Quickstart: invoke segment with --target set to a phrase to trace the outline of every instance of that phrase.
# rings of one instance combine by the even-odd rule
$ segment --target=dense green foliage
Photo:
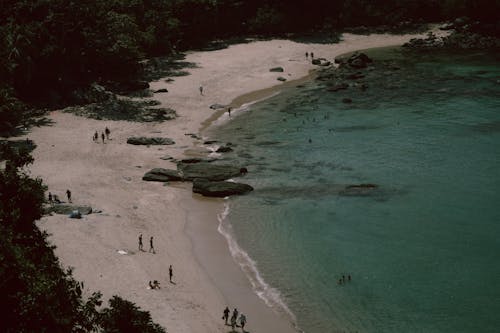
[[[2,0],[0,5],[0,118],[5,121],[2,127],[16,126],[26,108],[20,101],[54,106],[71,103],[71,92],[90,83],[129,82],[137,79],[142,70],[141,60],[148,56],[171,53],[176,50],[200,45],[210,40],[253,34],[274,34],[315,31],[325,29],[331,31],[348,26],[394,24],[404,21],[437,20],[466,15],[486,21],[499,20],[500,0],[317,0],[313,2],[304,0],[69,0]]]
[[[0,324],[0,331],[5,333],[34,332],[126,332],[142,332],[161,333],[166,331],[152,322],[149,313],[141,311],[133,304],[116,296],[110,302],[110,307],[98,312],[97,307],[101,305],[100,294],[95,293],[85,300],[82,296],[83,285],[73,279],[70,270],[63,271],[53,251],[53,247],[47,242],[47,235],[37,228],[34,222],[42,216],[45,188],[40,179],[32,179],[23,171],[23,167],[34,161],[23,148],[13,149],[4,142],[0,147],[0,159],[6,159],[5,169],[0,172],[0,285],[2,317]]]

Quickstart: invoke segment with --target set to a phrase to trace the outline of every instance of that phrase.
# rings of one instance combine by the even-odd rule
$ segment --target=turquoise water
[[[373,51],[380,59],[397,58],[398,70],[380,70],[384,75],[364,81],[369,86],[365,92],[353,87],[338,93],[326,92],[325,83],[312,82],[251,106],[223,126],[215,129],[211,136],[234,145],[235,152],[224,156],[244,163],[250,172],[242,181],[254,186],[255,191],[246,196],[230,198],[227,220],[236,241],[255,262],[262,278],[260,290],[268,300],[279,297],[293,313],[300,328],[306,332],[493,332],[500,331],[500,106],[500,58],[479,53],[454,55],[402,57],[397,50]],[[366,196],[345,196],[341,191],[347,184],[375,184],[379,187]],[[343,275],[352,275],[352,281],[340,285],[336,282]],[[279,296],[266,289],[269,285],[279,290]],[[344,97],[352,98],[352,104],[341,103]]]

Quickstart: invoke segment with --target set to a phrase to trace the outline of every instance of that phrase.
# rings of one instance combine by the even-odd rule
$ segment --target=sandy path
[[[72,191],[74,204],[86,204],[103,211],[77,220],[61,215],[45,216],[38,225],[51,234],[50,240],[57,246],[56,252],[64,266],[73,266],[75,278],[85,282],[86,291],[100,290],[106,299],[116,294],[130,300],[151,313],[154,320],[172,332],[229,332],[229,328],[222,325],[221,312],[226,305],[237,306],[249,317],[248,329],[253,332],[293,332],[289,319],[274,314],[251,290],[250,285],[230,256],[224,238],[217,233],[216,212],[221,209],[221,200],[203,200],[191,194],[190,184],[172,184],[168,186],[158,183],[145,182],[140,179],[146,171],[154,167],[174,168],[173,164],[158,158],[167,154],[177,158],[192,153],[199,142],[184,133],[198,133],[203,123],[215,113],[209,106],[215,103],[228,104],[239,96],[261,89],[282,84],[275,79],[280,75],[292,80],[306,76],[313,67],[304,57],[306,51],[331,60],[339,54],[361,49],[402,44],[414,35],[384,35],[360,36],[345,34],[343,43],[335,44],[302,44],[284,40],[261,41],[232,46],[224,50],[189,53],[185,61],[197,63],[197,68],[188,69],[191,75],[175,78],[174,83],[166,83],[162,80],[151,83],[152,89],[168,88],[169,92],[155,95],[162,105],[176,110],[180,116],[175,120],[159,124],[134,123],[122,121],[97,121],[55,111],[50,114],[54,125],[35,129],[27,136],[39,146],[34,152],[35,162],[31,169],[33,175],[42,177],[51,192],[65,198],[64,192],[68,188]],[[175,139],[176,145],[161,147],[127,146],[126,138],[133,135],[166,136]],[[91,141],[94,131],[103,131],[106,125],[111,129],[111,140],[104,144]],[[137,236],[143,234],[145,250],[149,250],[149,237],[153,235],[156,254],[137,251]],[[159,280],[163,288],[155,291],[146,289],[149,280]],[[175,285],[168,283],[168,265],[173,265]],[[285,73],[271,73],[269,69],[280,65],[285,69]],[[199,94],[199,85],[204,86],[204,97]],[[127,255],[118,254],[118,250],[127,251]]]

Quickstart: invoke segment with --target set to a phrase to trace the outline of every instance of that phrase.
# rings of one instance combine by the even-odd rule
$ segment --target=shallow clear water
[[[368,88],[365,92],[353,88],[337,93],[327,92],[323,84],[312,82],[301,88],[294,88],[266,101],[253,105],[223,126],[215,129],[211,136],[234,144],[235,152],[226,156],[246,164],[249,173],[242,181],[254,185],[255,191],[245,196],[231,198],[229,214],[226,218],[238,243],[252,258],[265,281],[279,290],[281,297],[295,315],[300,328],[307,332],[497,332],[500,327],[500,159],[500,60],[481,53],[473,54],[403,57],[395,50],[373,51],[378,58],[398,58],[399,70],[389,71],[376,81],[367,80]],[[345,196],[340,192],[347,184],[378,184],[377,189],[367,196]],[[352,281],[340,285],[336,282],[343,275],[352,274]],[[353,104],[341,103],[343,97],[353,98]]]

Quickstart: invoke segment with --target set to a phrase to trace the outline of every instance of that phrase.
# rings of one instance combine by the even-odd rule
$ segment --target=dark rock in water
[[[242,167],[241,169],[240,167],[240,174],[241,174],[243,175],[248,173],[248,171],[246,167]]]
[[[327,91],[336,92],[340,90],[344,90],[348,88],[350,86],[346,83],[340,83],[342,84],[338,84],[327,89],[329,90]]]
[[[228,106],[224,105],[216,103],[217,104],[212,104],[209,108],[214,110],[223,109],[227,107]]]
[[[275,67],[273,68],[272,68],[268,71],[273,72],[284,72],[284,69],[281,67]]]
[[[193,181],[193,192],[201,194],[204,196],[213,197],[224,197],[232,195],[239,195],[247,193],[254,189],[249,185],[241,183],[230,182],[224,181],[210,181],[203,179],[197,179]]]
[[[343,190],[339,192],[340,195],[349,196],[367,196],[371,194],[376,190],[378,189],[378,185],[372,184],[360,184],[358,185],[350,185],[346,186]]]
[[[165,88],[161,88],[163,89],[159,89],[155,91],[153,92],[155,93],[166,93],[169,91]]]
[[[67,204],[54,204],[52,205],[44,208],[47,213],[53,213],[51,212],[58,214],[69,215],[73,213],[74,211],[78,211],[80,214],[87,215],[92,213],[92,208],[89,206],[82,206]]]
[[[194,163],[207,162],[212,162],[216,160],[217,159],[212,159],[194,158],[186,158],[188,159],[183,159],[179,162],[181,163],[190,164]]]
[[[280,77],[277,78],[278,81],[282,81],[283,82],[287,80],[286,78],[280,76]]]
[[[348,104],[352,103],[353,102],[351,98],[343,98],[342,101],[343,103]]]
[[[224,153],[233,151],[233,149],[231,147],[227,146],[222,146],[220,147],[215,151],[219,153]]]
[[[182,181],[183,179],[181,174],[178,170],[174,170],[161,168],[156,168],[149,171],[144,175],[142,179],[145,181],[168,182],[166,181]]]
[[[169,138],[155,137],[131,137],[127,139],[127,143],[129,144],[138,145],[172,145],[176,142]]]
[[[373,62],[373,60],[363,53],[359,53],[355,52],[347,61],[347,62],[351,67],[356,68],[363,68],[367,67],[367,64]]]
[[[197,163],[178,163],[177,165],[178,169],[185,180],[192,180],[200,178],[209,180],[214,181],[220,181],[232,178],[233,177],[240,176],[240,166],[227,165],[215,164],[208,162],[204,161]]]
[[[345,76],[345,78],[351,80],[355,80],[360,79],[365,77],[365,75],[360,72],[356,72],[356,73],[349,74]]]

